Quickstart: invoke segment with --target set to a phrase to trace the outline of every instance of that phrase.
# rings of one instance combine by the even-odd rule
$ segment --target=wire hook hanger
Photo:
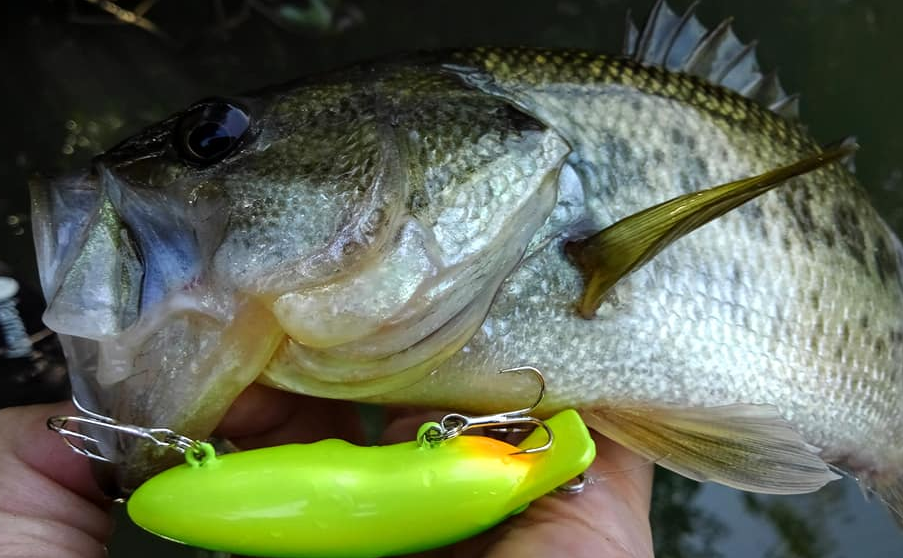
[[[518,451],[514,454],[532,454],[546,451],[551,447],[554,441],[554,435],[552,431],[544,421],[530,415],[541,403],[545,394],[545,380],[540,370],[532,366],[526,365],[500,370],[498,374],[519,373],[529,372],[536,380],[539,388],[537,397],[531,405],[517,410],[494,414],[478,416],[471,416],[455,413],[446,414],[439,422],[428,423],[422,427],[417,439],[421,444],[436,445],[456,437],[468,430],[476,428],[493,428],[503,431],[516,431],[521,429],[511,427],[515,425],[528,424],[538,428],[542,428],[546,434],[547,440],[543,445]]]

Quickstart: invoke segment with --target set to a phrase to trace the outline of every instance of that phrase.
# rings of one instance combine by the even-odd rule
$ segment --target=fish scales
[[[825,461],[851,471],[903,516],[903,250],[850,171],[835,160],[851,150],[847,143],[822,148],[792,116],[794,100],[758,71],[753,57],[731,34],[707,35],[697,21],[669,39],[650,37],[672,13],[659,3],[641,36],[634,28],[624,57],[538,49],[478,48],[362,65],[260,93],[205,101],[132,137],[95,160],[92,174],[33,189],[35,236],[50,325],[61,334],[79,401],[124,422],[164,427],[195,437],[208,436],[244,387],[254,381],[315,396],[481,412],[523,407],[535,394],[531,380],[495,372],[524,363],[541,368],[548,386],[541,413],[576,407],[594,429],[684,475],[763,492],[790,493],[812,491],[834,478]],[[111,442],[100,449],[121,466],[108,472],[126,491],[165,466],[158,452]],[[596,276],[651,238],[661,240],[639,265],[623,268],[588,315],[584,310]],[[738,207],[749,192],[787,182]]]
[[[527,255],[520,269],[507,279],[481,330],[428,381],[397,397],[447,406],[462,399],[482,411],[497,407],[510,379],[498,379],[496,389],[486,390],[491,372],[515,361],[535,363],[548,376],[550,409],[653,402],[681,406],[713,406],[740,402],[776,404],[828,458],[857,455],[857,465],[900,461],[903,426],[903,346],[893,343],[903,328],[899,243],[873,209],[853,175],[840,165],[814,171],[683,238],[618,285],[590,323],[575,315],[573,293],[582,290],[582,278],[555,241]],[[569,162],[581,173],[588,218],[597,230],[667,198],[764,171],[820,147],[803,129],[738,95],[695,78],[616,59],[577,52],[482,50],[455,56],[465,79],[486,91],[509,99],[561,133],[574,150]],[[557,231],[542,231],[537,235],[566,237],[573,232],[560,224]],[[461,370],[473,371],[468,392],[462,395]],[[513,405],[522,394],[517,392],[504,402]]]

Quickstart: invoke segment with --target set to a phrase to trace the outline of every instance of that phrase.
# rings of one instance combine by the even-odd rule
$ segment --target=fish
[[[525,363],[543,370],[547,390],[538,412],[546,416],[575,407],[589,427],[678,474],[754,492],[789,494],[814,491],[845,473],[881,498],[900,523],[903,512],[903,245],[878,214],[850,168],[853,141],[821,145],[798,119],[798,96],[785,94],[775,74],[760,70],[752,44],[741,43],[727,21],[708,30],[690,9],[681,15],[659,0],[641,29],[629,22],[620,55],[537,48],[477,48],[419,54],[366,63],[248,94],[204,99],[110,148],[79,175],[32,183],[32,222],[42,286],[48,305],[43,321],[60,335],[79,406],[129,424],[169,428],[194,439],[209,436],[239,393],[254,381],[295,393],[389,405],[415,405],[478,413],[520,408],[533,398],[533,383],[495,372]],[[172,463],[157,449],[96,432],[102,453],[118,464],[98,474],[117,490],[128,491]]]

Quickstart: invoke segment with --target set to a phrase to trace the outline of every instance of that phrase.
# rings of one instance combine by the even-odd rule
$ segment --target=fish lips
[[[121,220],[105,194],[105,188],[97,173],[86,173],[52,181],[35,181],[31,184],[33,233],[40,277],[47,307],[44,317],[45,324],[56,332],[95,339],[104,339],[130,326],[138,316],[144,271],[138,250],[125,223]]]
[[[164,208],[165,199],[153,190],[131,182],[129,176],[97,164],[93,171],[52,180],[34,179],[31,185],[34,238],[42,287],[48,306],[43,321],[59,334],[67,360],[74,398],[85,414],[97,414],[140,426],[169,427],[191,436],[206,437],[238,393],[255,378],[269,354],[266,341],[260,347],[236,346],[228,327],[234,311],[260,333],[276,331],[267,325],[268,313],[258,312],[253,301],[213,300],[209,288],[197,284],[195,267],[182,262],[198,262],[200,248],[190,227],[183,226],[186,214]],[[171,453],[136,439],[118,436],[104,428],[87,428],[83,433],[98,441],[91,450],[117,465],[98,465],[98,483],[111,495],[126,491],[173,462]],[[200,347],[217,344],[221,340],[232,347],[230,362],[209,354]],[[191,204],[192,216],[216,214],[216,200]],[[241,338],[259,339],[249,334]]]
[[[34,177],[29,184],[31,199],[31,215],[32,229],[42,289],[48,303],[52,300],[61,283],[60,271],[70,267],[81,246],[92,217],[98,210],[101,198],[100,185],[97,174],[85,171],[71,176],[54,178]]]

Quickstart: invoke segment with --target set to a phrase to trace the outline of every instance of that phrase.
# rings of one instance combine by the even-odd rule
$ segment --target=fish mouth
[[[161,317],[161,326],[138,337],[139,329],[132,329],[113,339],[99,341],[70,335],[60,335],[72,382],[73,399],[84,412],[108,418],[123,424],[154,428],[168,428],[181,435],[194,439],[206,439],[220,422],[232,403],[246,387],[257,379],[283,335],[268,309],[252,298],[236,303],[234,319],[226,323],[190,311],[175,311]],[[82,433],[98,441],[94,451],[111,463],[95,465],[95,476],[100,486],[110,495],[116,497],[128,494],[147,479],[180,461],[176,453],[141,439],[118,434],[103,428],[83,427]]]
[[[148,307],[141,307],[146,294],[147,259],[141,259],[130,231],[110,197],[119,184],[101,168],[93,172],[51,181],[36,180],[31,183],[33,232],[42,286],[48,305],[43,321],[58,333],[66,357],[74,400],[83,411],[107,417],[121,423],[149,427],[165,427],[194,438],[206,439],[238,394],[257,378],[284,335],[267,307],[253,297],[236,292],[223,296],[204,284],[187,284],[178,277],[177,287],[166,291]],[[89,428],[84,433],[98,440],[96,452],[116,465],[100,465],[95,472],[100,485],[113,496],[126,493],[157,472],[173,464],[171,452],[97,428]],[[138,222],[136,228],[157,225]]]
[[[138,316],[144,269],[136,246],[125,223],[120,219],[105,193],[105,186],[93,171],[50,181],[33,180],[31,185],[33,234],[39,272],[47,306],[42,320],[55,332],[93,339],[103,339],[115,335],[135,322]]]
[[[36,177],[30,181],[32,231],[43,294],[48,303],[53,299],[62,281],[61,273],[70,267],[84,241],[92,216],[97,212],[101,198],[100,185],[95,176],[86,172],[61,178],[51,179]]]

